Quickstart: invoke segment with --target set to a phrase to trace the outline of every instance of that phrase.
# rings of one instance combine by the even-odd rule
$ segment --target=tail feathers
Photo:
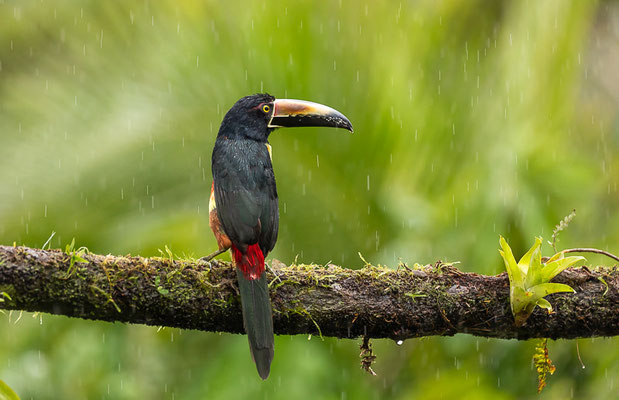
[[[244,324],[248,337],[251,354],[260,376],[264,381],[269,376],[271,363],[274,355],[274,339],[270,298],[268,292],[268,284],[264,270],[264,260],[262,266],[262,271],[257,279],[249,279],[243,270],[239,266],[237,269],[237,275],[241,297]]]

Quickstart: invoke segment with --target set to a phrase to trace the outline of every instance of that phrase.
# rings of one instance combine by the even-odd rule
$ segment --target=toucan
[[[265,268],[265,257],[274,248],[278,234],[279,219],[278,196],[271,158],[272,152],[268,139],[270,134],[278,127],[304,127],[319,126],[341,128],[353,132],[352,123],[341,113],[324,105],[307,101],[275,98],[268,94],[255,94],[239,99],[226,114],[219,129],[212,154],[212,182],[209,206],[209,224],[215,236],[219,250],[203,259],[207,261],[229,249],[235,266],[241,300],[243,320],[249,343],[250,351],[259,375],[263,380],[268,377],[274,353],[274,343],[272,313]]]

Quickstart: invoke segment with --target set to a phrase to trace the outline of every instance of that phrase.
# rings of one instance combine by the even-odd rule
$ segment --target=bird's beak
[[[278,99],[273,102],[273,113],[268,126],[269,128],[286,127],[301,127],[305,126],[310,127],[322,126],[329,127],[343,128],[353,132],[352,123],[342,114],[334,109],[324,105],[307,101],[288,99]]]

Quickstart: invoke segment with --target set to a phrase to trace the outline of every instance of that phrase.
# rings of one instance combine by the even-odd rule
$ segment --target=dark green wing
[[[250,244],[259,243],[264,255],[271,251],[277,238],[279,216],[277,192],[270,158],[266,146],[262,143],[250,140],[232,140],[218,139],[214,148],[212,164],[214,183],[214,193],[218,216],[225,232],[239,249]]]

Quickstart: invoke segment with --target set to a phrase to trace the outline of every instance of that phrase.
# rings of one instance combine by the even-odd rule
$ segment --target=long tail
[[[271,363],[274,355],[274,338],[272,320],[272,312],[265,270],[264,257],[258,244],[248,246],[247,251],[243,253],[233,245],[232,252],[233,258],[237,267],[237,277],[240,291],[244,324],[248,337],[251,354],[260,376],[264,381],[269,376]]]

